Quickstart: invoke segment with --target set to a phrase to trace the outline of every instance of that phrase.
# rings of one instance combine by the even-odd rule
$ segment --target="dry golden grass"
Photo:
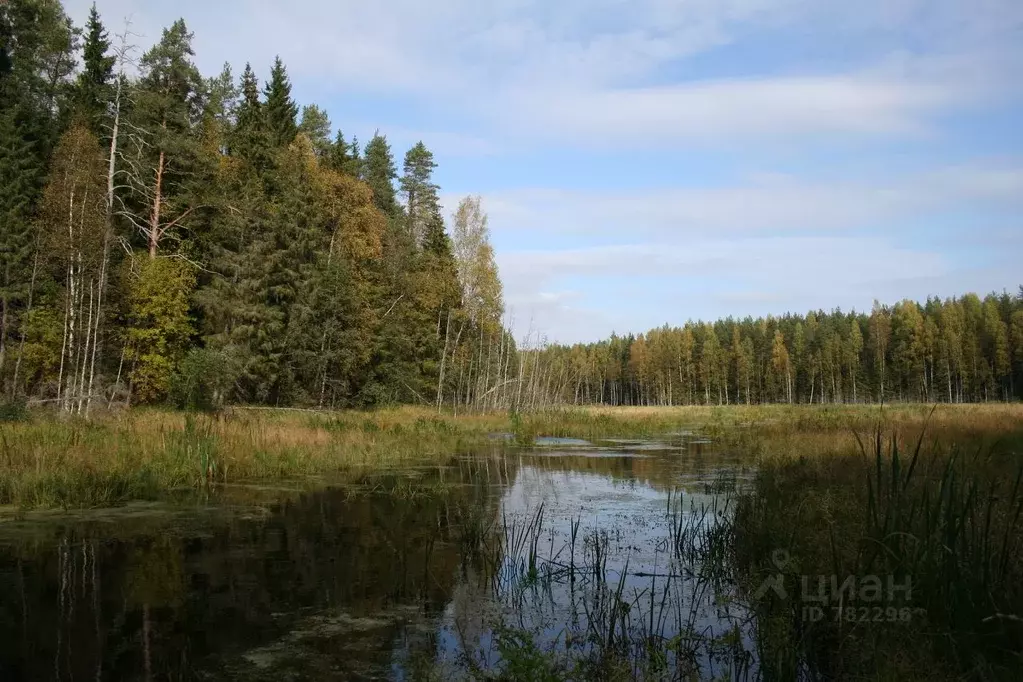
[[[132,499],[151,499],[167,489],[199,487],[242,480],[341,475],[355,471],[449,458],[462,450],[496,447],[487,434],[513,432],[521,443],[541,435],[596,439],[613,436],[658,436],[682,430],[700,431],[738,450],[767,457],[851,452],[856,446],[854,431],[868,432],[881,422],[912,438],[929,419],[928,433],[937,439],[950,434],[994,438],[1023,428],[1023,405],[989,404],[932,408],[920,404],[890,407],[844,406],[607,407],[586,407],[526,415],[495,413],[452,416],[421,407],[403,407],[367,412],[346,411],[336,412],[232,408],[210,418],[159,409],[139,409],[95,415],[90,421],[64,418],[52,413],[35,413],[24,421],[0,423],[0,503],[33,507],[106,506]]]

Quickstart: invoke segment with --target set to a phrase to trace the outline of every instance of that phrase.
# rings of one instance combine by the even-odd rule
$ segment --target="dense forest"
[[[236,79],[229,66],[207,78],[195,67],[191,33],[179,19],[148,50],[134,44],[130,24],[117,36],[105,27],[94,5],[86,26],[73,27],[58,0],[12,0],[0,4],[0,375],[6,396],[52,402],[73,413],[86,412],[97,403],[218,402],[336,406],[396,402],[497,401],[515,351],[502,325],[502,293],[479,197],[463,199],[446,227],[433,174],[437,163],[421,141],[406,152],[400,174],[385,136],[377,133],[364,147],[336,132],[323,108],[296,104],[285,65],[278,59],[262,87],[250,65]]]
[[[364,146],[336,131],[323,107],[295,103],[286,67],[278,58],[263,85],[251,67],[204,77],[195,66],[191,33],[180,19],[148,48],[134,44],[130,24],[117,32],[105,27],[95,5],[84,28],[72,25],[58,0],[0,1],[0,377],[5,401],[43,401],[75,414],[115,404],[171,402],[183,406],[235,403],[337,407],[406,402],[471,409],[507,407],[533,409],[562,403],[659,404],[924,400],[954,402],[1016,399],[1023,395],[1023,293],[876,306],[870,315],[821,311],[802,316],[695,323],[586,345],[552,346],[530,339],[520,348],[505,327],[501,285],[480,198],[467,196],[448,217],[439,202],[433,155],[421,141],[405,153],[400,172],[386,137],[378,132]]]
[[[771,402],[806,403],[913,401],[938,402],[983,402],[1023,398],[1023,286],[1016,296],[991,294],[982,299],[973,294],[947,300],[929,299],[923,305],[907,300],[888,307],[876,302],[870,314],[816,311],[804,315],[720,320],[714,323],[690,322],[680,328],[665,326],[638,336],[614,337],[598,343],[570,346],[545,346],[531,352],[543,387],[539,401],[625,405],[743,404]]]

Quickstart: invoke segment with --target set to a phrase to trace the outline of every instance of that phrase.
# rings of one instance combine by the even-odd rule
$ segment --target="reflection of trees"
[[[681,476],[702,475],[719,468],[726,462],[721,452],[704,452],[702,444],[698,451],[695,446],[684,452],[658,453],[648,456],[586,456],[557,451],[525,455],[524,462],[530,466],[544,471],[561,472],[580,472],[598,474],[616,481],[634,481],[648,486],[660,492],[666,492],[678,487]]]
[[[280,637],[302,619],[316,613],[342,612],[359,618],[403,607],[414,607],[427,615],[438,613],[450,599],[460,565],[458,509],[477,508],[496,514],[498,483],[508,478],[507,464],[461,460],[442,471],[425,471],[416,479],[403,474],[373,477],[358,493],[338,488],[302,495],[281,504],[264,520],[238,520],[198,533],[143,533],[116,540],[108,536],[118,529],[69,529],[56,541],[0,547],[0,679],[132,679],[195,678],[199,668],[217,667],[241,652]],[[396,631],[382,635],[377,654],[386,663]]]

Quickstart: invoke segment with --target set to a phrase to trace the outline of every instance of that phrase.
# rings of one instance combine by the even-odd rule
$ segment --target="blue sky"
[[[1023,3],[1018,0],[445,0],[290,0],[178,1],[102,0],[97,4],[107,25],[116,30],[129,14],[146,47],[179,15],[194,32],[198,63],[207,75],[250,60],[262,78],[277,53],[287,64],[299,102],[323,105],[335,125],[365,141],[378,129],[389,137],[398,158],[419,138],[435,151],[445,207],[452,211],[461,196],[479,193],[488,213],[510,315],[518,337],[531,329],[561,342],[584,341],[690,319],[772,314],[821,308],[867,309],[873,301],[1009,289],[1023,282]],[[92,0],[65,0],[71,16],[81,23]]]

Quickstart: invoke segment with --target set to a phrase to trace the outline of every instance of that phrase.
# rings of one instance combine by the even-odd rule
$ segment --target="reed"
[[[543,505],[514,517],[502,512],[497,523],[478,518],[478,512],[467,509],[457,515],[463,526],[461,556],[476,567],[484,567],[479,577],[497,608],[482,609],[484,635],[473,641],[463,641],[462,670],[467,679],[647,680],[704,678],[717,675],[717,679],[756,679],[756,665],[743,634],[748,623],[740,613],[732,623],[716,630],[704,620],[707,609],[733,592],[735,577],[728,562],[716,562],[729,543],[731,523],[728,503],[698,506],[679,491],[671,493],[655,532],[661,535],[653,566],[634,563],[628,540],[605,528],[581,529],[581,519],[561,519],[568,524],[556,533]]]
[[[788,679],[804,670],[827,677],[869,676],[879,679],[961,679],[1018,679],[1023,670],[1020,654],[1023,628],[1023,424],[1002,424],[1001,415],[975,411],[990,422],[953,424],[936,412],[930,424],[925,415],[915,433],[883,422],[856,436],[843,454],[765,457],[752,490],[739,500],[735,527],[735,548],[751,589],[779,570],[774,557],[780,549],[791,558],[786,569],[792,584],[807,576],[834,576],[838,581],[874,579],[912,588],[884,596],[882,603],[842,602],[850,594],[829,592],[823,620],[808,619],[807,601],[770,599],[757,603],[758,629],[765,657],[775,677]],[[891,607],[900,611],[895,623],[882,615]],[[843,620],[850,610],[868,619]]]

